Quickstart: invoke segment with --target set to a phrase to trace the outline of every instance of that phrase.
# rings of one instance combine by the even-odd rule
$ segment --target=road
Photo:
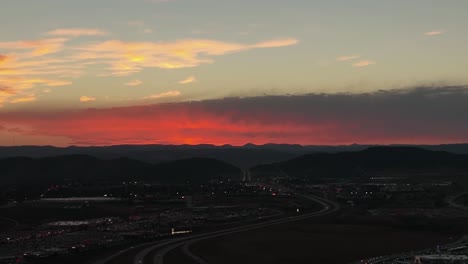
[[[3,222],[8,223],[9,226],[11,226],[11,228],[18,226],[19,226],[19,222],[14,219],[12,219],[8,217],[0,216],[0,222]],[[16,202],[13,202],[0,206],[0,209],[5,209],[9,208],[14,207],[19,203]],[[0,212],[1,214],[1,210]]]
[[[19,222],[14,219],[8,218],[9,217],[0,216],[0,222],[3,222],[1,221],[8,223],[11,228],[15,227],[19,225]],[[0,209],[4,209],[13,207],[17,205],[17,202],[13,202],[0,206]],[[0,212],[1,214],[1,210]]]
[[[468,192],[463,192],[465,193],[460,193],[456,195],[447,197],[446,201],[450,206],[466,212],[468,212],[468,206],[467,206],[460,204],[459,204],[455,201],[460,197],[468,194]]]
[[[0,206],[0,209],[10,208],[16,206],[18,204],[15,200],[15,202],[11,202],[4,205]]]
[[[125,250],[99,261],[98,261],[93,264],[106,264],[111,261],[117,259],[123,254],[129,253],[134,254],[133,262],[127,264],[164,264],[165,256],[170,252],[178,248],[181,248],[183,253],[195,263],[202,264],[207,264],[207,262],[200,257],[193,254],[190,250],[190,245],[200,241],[213,238],[251,230],[270,226],[274,225],[281,224],[327,215],[339,210],[340,206],[336,203],[313,195],[297,194],[301,197],[315,202],[321,205],[322,209],[318,211],[301,215],[279,219],[266,221],[261,223],[251,224],[233,228],[201,234],[175,238],[170,240],[144,244]],[[133,250],[138,247],[137,251]]]
[[[8,224],[5,228],[6,228],[10,229],[15,227],[19,225],[19,222],[13,219],[5,217],[0,217],[0,222],[4,222]]]

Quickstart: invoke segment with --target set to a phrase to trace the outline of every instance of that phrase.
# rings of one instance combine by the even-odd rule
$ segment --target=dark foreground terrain
[[[366,257],[384,255],[405,251],[428,248],[451,241],[451,235],[447,232],[418,231],[380,225],[348,224],[337,224],[319,223],[309,220],[290,224],[274,226],[245,233],[241,233],[205,241],[192,246],[192,251],[207,260],[208,263],[220,263],[231,264],[243,263],[247,264],[306,263],[316,263],[327,264],[346,263]],[[170,258],[168,263],[185,263],[175,252]]]
[[[155,258],[164,260],[166,264],[204,263],[191,259],[187,249],[211,264],[244,263],[248,264],[345,263],[392,254],[413,251],[409,259],[413,260],[417,250],[431,248],[426,252],[433,253],[438,245],[444,246],[467,234],[468,210],[463,206],[467,204],[468,155],[463,155],[405,147],[386,148],[376,147],[356,152],[330,153],[315,153],[280,162],[260,165],[245,171],[219,160],[195,158],[155,164],[122,158],[109,160],[79,155],[35,159],[29,158],[0,159],[0,241],[0,257],[5,256],[6,263],[89,264],[153,264]],[[208,232],[237,227],[236,233],[211,236]],[[275,219],[275,225],[261,225],[256,229],[250,229],[248,224],[270,221],[266,219]],[[184,239],[183,244],[173,240],[169,246],[160,245],[161,241],[175,237]],[[200,236],[204,239],[192,244],[188,233]],[[311,216],[307,214],[322,209],[326,212]],[[152,248],[156,242],[162,248]],[[110,256],[109,261],[97,262]]]

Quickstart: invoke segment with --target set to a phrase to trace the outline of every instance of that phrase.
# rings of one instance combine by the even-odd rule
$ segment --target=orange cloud
[[[197,79],[193,76],[191,76],[183,80],[178,82],[180,84],[189,84],[197,81]]]
[[[290,38],[285,39],[273,40],[259,43],[249,46],[252,48],[272,48],[281,47],[290,46],[298,44],[299,41],[296,39]]]
[[[437,30],[439,31],[433,31],[425,32],[424,35],[429,36],[435,36],[440,35],[444,33],[444,31],[443,31]]]
[[[46,40],[4,42],[0,42],[0,47],[13,52],[10,54],[4,55],[0,55],[0,84],[14,91],[14,94],[10,93],[1,95],[0,104],[28,102],[37,99],[34,95],[35,91],[30,90],[37,86],[48,86],[52,87],[70,85],[72,81],[60,79],[67,76],[76,76],[80,74],[78,65],[70,65],[68,60],[60,59],[55,59],[48,56],[63,49],[66,39],[44,39]]]
[[[337,58],[336,60],[339,61],[348,61],[360,58],[360,56],[358,55],[350,55],[348,56],[342,56]]]
[[[0,54],[0,65],[5,65],[13,60],[15,60],[10,56]]]
[[[80,52],[72,57],[78,60],[95,60],[109,65],[109,69],[112,75],[127,75],[141,71],[144,68],[157,68],[174,69],[192,67],[207,63],[212,63],[213,61],[210,57],[254,49],[261,48],[273,48],[294,45],[299,42],[294,39],[290,39],[274,40],[251,45],[232,43],[203,39],[190,39],[173,42],[125,42],[117,40],[111,40],[96,44],[87,45],[79,48]]]
[[[9,76],[11,77],[4,77],[0,78],[0,82],[18,91],[26,90],[35,87],[35,85],[41,85],[53,87],[59,86],[63,86],[71,84],[71,82],[67,81],[57,80],[51,79],[33,78],[17,77],[13,77]]]
[[[102,36],[107,35],[107,32],[105,32],[101,30],[92,28],[68,28],[66,29],[57,29],[46,33],[47,35],[56,36],[74,37],[87,36]]]
[[[125,84],[128,86],[138,86],[144,83],[140,80],[135,80],[131,81]]]
[[[46,84],[48,86],[54,87],[59,86],[64,86],[71,85],[72,83],[71,81],[55,80],[48,80]]]
[[[16,94],[15,91],[15,90],[10,87],[5,86],[1,85],[0,86],[0,95],[7,95]]]
[[[37,99],[30,89],[31,89],[37,86],[47,86],[51,87],[68,85],[72,83],[68,81],[40,78],[31,77],[13,76],[9,75],[5,76],[0,75],[0,84],[2,84],[0,91],[0,105],[4,105],[6,103],[17,103],[34,101]]]
[[[360,61],[356,63],[353,64],[354,67],[364,67],[376,64],[376,62],[368,60],[363,60],[361,61]]]
[[[80,102],[89,102],[96,101],[96,98],[87,96],[81,96],[80,98]]]
[[[35,101],[37,100],[36,96],[32,95],[28,96],[27,96],[15,98],[9,102],[13,104],[19,103],[22,103]]]
[[[13,89],[10,87],[0,84],[0,107],[2,107],[5,102],[11,97],[15,96],[17,92]]]
[[[0,49],[19,50],[30,50],[29,56],[43,56],[49,54],[56,53],[64,49],[64,43],[69,40],[65,38],[52,38],[50,39],[44,39],[24,41],[0,42]]]
[[[112,40],[82,44],[72,47],[65,47],[69,38],[83,36],[101,36],[107,33],[98,29],[86,28],[67,28],[48,31],[46,35],[55,37],[33,40],[0,42],[0,50],[6,50],[8,54],[0,54],[0,84],[5,87],[14,90],[14,94],[3,91],[0,100],[0,104],[15,103],[22,98],[34,96],[40,90],[32,90],[38,86],[64,86],[72,84],[71,78],[75,78],[85,74],[89,65],[105,65],[102,69],[92,73],[98,76],[125,76],[139,72],[146,68],[152,68],[175,69],[193,67],[213,62],[214,57],[253,49],[282,47],[294,45],[299,42],[294,38],[271,40],[254,44],[246,44],[227,42],[205,39],[188,39],[170,42],[128,42],[116,40]],[[146,99],[156,99],[179,96],[180,91],[171,91],[164,93],[151,95]],[[189,84],[197,80],[192,76],[178,83],[183,84]],[[125,84],[131,86],[137,86],[143,84],[138,79]],[[96,98],[83,96],[84,102],[88,102]]]
[[[158,99],[172,97],[176,97],[181,95],[181,92],[179,91],[170,91],[166,92],[157,94],[149,95],[149,96],[142,98],[145,99]]]

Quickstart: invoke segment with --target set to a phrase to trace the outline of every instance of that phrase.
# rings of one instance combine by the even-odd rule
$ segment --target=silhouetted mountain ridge
[[[50,157],[36,159],[25,157],[17,157],[0,159],[0,183],[16,185],[19,184],[48,184],[78,181],[82,183],[91,182],[107,182],[136,181],[141,180],[165,183],[175,183],[179,184],[189,182],[206,182],[211,179],[217,179],[227,175],[241,177],[241,170],[233,165],[218,160],[201,158],[171,161],[157,164],[152,164],[127,158],[123,158],[108,160],[103,160],[87,155],[68,155],[64,156]]]
[[[255,147],[251,148],[245,147],[237,147],[228,145],[218,146],[204,144],[202,145],[122,145],[103,147],[82,147],[72,146],[64,148],[45,146],[0,147],[0,158],[4,158],[14,156],[21,156],[37,158],[76,154],[81,154],[94,156],[101,159],[115,159],[121,157],[126,157],[150,163],[157,163],[198,157],[205,158],[213,158],[233,164],[239,167],[247,168],[260,163],[267,163],[289,159],[301,154],[307,153],[307,151],[297,153],[286,150],[261,147]]]
[[[427,173],[458,172],[468,172],[468,155],[455,154],[443,151],[432,151],[414,147],[372,147],[361,151],[353,152],[327,153],[316,153],[304,155],[287,161],[253,167],[252,171],[256,172],[269,171],[276,171],[280,170],[289,173],[300,174],[307,176],[345,177],[360,176],[381,172]]]
[[[231,176],[237,174],[238,178],[242,173],[240,169],[234,166],[219,160],[206,158],[191,158],[187,159],[162,163],[155,165],[157,171],[161,178],[169,182],[174,182],[183,183],[188,182],[205,183],[215,179],[220,179],[224,176]]]

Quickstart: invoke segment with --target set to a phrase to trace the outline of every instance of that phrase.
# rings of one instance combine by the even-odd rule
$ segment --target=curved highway
[[[336,203],[322,198],[310,195],[298,194],[300,197],[319,203],[322,207],[322,209],[318,211],[301,215],[274,220],[270,220],[265,222],[253,224],[217,231],[201,234],[182,237],[177,238],[164,241],[155,242],[142,244],[138,246],[122,251],[107,258],[96,262],[93,264],[106,264],[112,260],[117,259],[123,254],[135,249],[138,248],[134,256],[132,264],[164,264],[164,261],[166,254],[175,249],[182,247],[182,252],[194,262],[192,263],[207,264],[207,262],[194,254],[189,250],[189,246],[193,243],[208,239],[246,231],[265,227],[280,224],[291,222],[327,215],[339,210],[340,206]]]
[[[2,222],[2,221],[8,224],[7,228],[6,226],[5,228],[10,229],[15,227],[19,225],[19,222],[13,219],[5,217],[0,217],[0,222]]]
[[[456,200],[460,197],[467,195],[468,195],[468,192],[464,192],[456,195],[447,197],[446,201],[451,207],[459,209],[463,211],[468,212],[468,206],[461,204],[457,203]]]

